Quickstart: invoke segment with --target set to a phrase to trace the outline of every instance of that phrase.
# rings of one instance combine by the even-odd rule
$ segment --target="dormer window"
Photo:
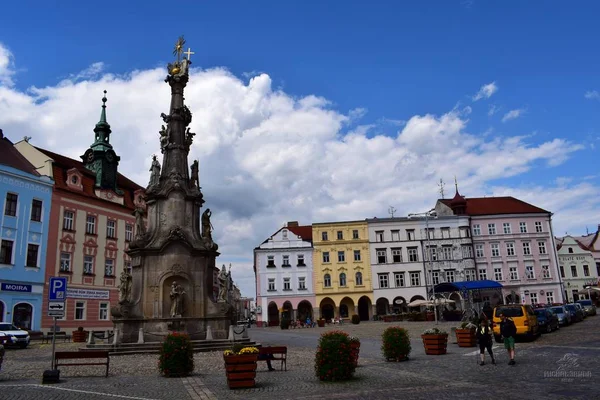
[[[82,191],[83,190],[82,179],[82,174],[75,168],[73,168],[67,171],[67,177],[66,181],[67,185],[70,189],[74,189]]]
[[[77,185],[78,181],[78,180],[77,176],[73,176],[71,179],[72,184]]]
[[[283,240],[287,240],[288,238],[288,231],[284,229],[282,232],[282,238]]]

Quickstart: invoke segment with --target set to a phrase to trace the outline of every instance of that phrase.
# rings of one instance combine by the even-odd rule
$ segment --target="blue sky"
[[[586,224],[593,230],[599,222],[597,161],[600,142],[600,54],[598,50],[600,3],[555,1],[277,1],[109,2],[60,1],[60,8],[45,1],[7,2],[0,13],[0,45],[10,53],[9,64],[2,66],[0,53],[0,127],[15,140],[29,133],[39,144],[75,157],[86,146],[97,118],[102,87],[109,90],[108,116],[117,142],[125,153],[132,136],[151,135],[148,146],[135,155],[146,164],[158,145],[154,137],[160,125],[153,108],[163,111],[169,102],[157,71],[170,61],[172,44],[181,33],[195,52],[192,60],[199,73],[187,88],[193,111],[214,110],[195,119],[198,131],[196,153],[204,167],[206,197],[229,205],[214,209],[216,219],[239,228],[222,233],[224,243],[233,235],[244,246],[231,245],[231,260],[251,259],[251,250],[286,221],[299,219],[303,222],[384,215],[390,203],[402,213],[424,210],[435,200],[436,181],[443,177],[450,193],[454,174],[468,196],[512,194],[556,212],[557,231],[584,232]],[[311,163],[293,159],[298,168],[261,158],[261,148],[245,139],[257,129],[275,135],[288,129],[273,117],[285,102],[294,102],[296,112],[311,95],[325,100],[306,111],[312,117],[297,124],[305,129],[297,133],[310,153],[324,153]],[[400,163],[389,173],[399,174],[387,183],[371,188],[358,175],[339,173],[342,166],[359,169],[387,159]],[[23,95],[33,103],[29,118],[53,119],[82,130],[77,143],[60,142],[58,129],[14,116]],[[222,187],[219,182],[244,182],[246,191],[256,191],[252,201],[237,205],[231,198],[235,190],[216,193]],[[252,94],[261,98],[258,115],[240,113],[231,105]],[[147,168],[125,160],[120,170],[145,185]],[[298,174],[306,174],[320,160],[331,160],[328,168],[316,168],[310,184],[299,183]],[[353,191],[359,181],[363,192],[382,194],[371,205],[355,201],[361,194]],[[290,198],[290,190],[282,191],[286,184],[301,194],[321,186],[319,196]],[[152,86],[131,77],[134,70],[156,74]],[[126,90],[144,94],[144,102],[122,102]],[[77,122],[67,95],[81,94]],[[347,133],[362,132],[367,140],[352,147]],[[475,102],[474,97],[485,84],[495,88]],[[441,145],[466,148],[454,158],[444,158],[453,152]],[[497,171],[479,172],[503,160],[507,163]],[[264,199],[265,190],[282,202],[275,205]],[[465,167],[473,155],[479,155],[476,168]],[[397,148],[383,141],[384,136],[402,143]],[[465,145],[464,139],[481,141],[477,148]],[[514,138],[521,138],[521,147],[512,149]],[[322,186],[313,182],[325,170]],[[343,145],[347,160],[334,150]],[[219,176],[225,158],[229,171]],[[494,148],[486,161],[484,148]],[[405,168],[416,161],[422,168]],[[379,156],[392,146],[396,152]],[[35,86],[44,96],[27,90]],[[269,182],[285,182],[274,189]],[[329,187],[348,193],[346,198]],[[290,139],[277,136],[277,144]],[[2,73],[7,79],[2,93]],[[425,149],[433,143],[443,147]],[[2,109],[2,102],[14,107]],[[444,115],[451,115],[445,126]]]

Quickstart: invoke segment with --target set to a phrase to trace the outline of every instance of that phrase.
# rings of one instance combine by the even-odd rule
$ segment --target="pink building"
[[[436,209],[440,215],[469,215],[478,280],[492,279],[503,285],[502,294],[504,298],[482,299],[493,304],[504,302],[511,303],[544,304],[564,301],[561,278],[558,269],[558,260],[555,241],[552,229],[552,213],[512,197],[465,198],[457,192],[453,199],[443,199],[438,201]]]

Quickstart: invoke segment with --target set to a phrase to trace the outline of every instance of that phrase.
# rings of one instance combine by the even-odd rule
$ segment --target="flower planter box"
[[[354,365],[354,367],[357,367],[358,363],[359,352],[360,348],[360,343],[355,342],[351,342],[350,345],[352,357]]]
[[[88,333],[88,331],[73,331],[72,336],[72,341],[75,342],[86,342]]]
[[[441,355],[446,354],[447,348],[448,334],[437,334],[435,335],[421,335],[424,345],[426,355]]]
[[[225,367],[228,385],[230,389],[241,388],[250,388],[255,387],[255,382],[258,354],[250,354],[248,355],[234,355],[224,356]]]
[[[324,319],[321,319],[317,320],[317,323],[318,327],[324,327],[325,325],[325,321]]]
[[[477,339],[476,337],[475,330],[471,329],[456,329],[455,333],[456,333],[457,342],[459,347],[476,347],[477,343]]]

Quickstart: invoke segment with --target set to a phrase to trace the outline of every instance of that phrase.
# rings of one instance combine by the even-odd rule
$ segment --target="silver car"
[[[557,316],[559,321],[559,325],[569,325],[573,322],[572,319],[571,313],[563,306],[554,306],[550,308]]]
[[[587,316],[596,315],[597,311],[596,307],[591,300],[583,299],[585,300],[578,300],[576,303],[580,304],[583,308]]]

